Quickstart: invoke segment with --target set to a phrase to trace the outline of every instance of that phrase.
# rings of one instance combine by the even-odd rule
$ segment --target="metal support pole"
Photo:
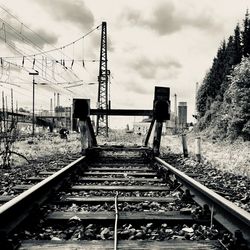
[[[34,112],[35,102],[35,85],[34,74],[33,76],[33,95],[32,110],[32,136],[34,136],[34,132],[35,128],[34,123],[35,125],[35,116]]]
[[[5,104],[4,91],[2,91],[2,104],[3,118],[3,123],[4,129],[3,129],[5,133],[6,129],[6,117],[5,108]]]
[[[11,87],[11,117],[12,115],[11,120],[11,121],[13,125],[14,117],[14,111],[13,98],[13,90]]]
[[[8,100],[7,96],[5,96],[6,106],[5,105],[6,113],[6,132],[8,128],[8,117],[9,119],[8,114]]]
[[[178,124],[177,119],[178,119],[177,116],[177,96],[178,95],[174,94],[174,105],[175,103],[174,110],[174,134],[178,133],[177,132],[177,122]]]
[[[106,111],[109,109],[108,104],[109,106],[108,99],[108,80],[110,72],[107,68],[107,26],[106,22],[102,22],[101,42],[100,57],[99,71],[98,82],[99,83],[98,88],[98,97],[97,101],[98,105],[97,109],[106,110]],[[108,137],[108,115],[106,114],[104,115],[97,115],[96,128],[96,135],[102,135],[106,137]]]
[[[32,136],[34,136],[35,132],[34,134],[35,126],[35,113],[34,115],[35,109],[35,80],[34,76],[37,75],[39,75],[39,73],[36,69],[35,71],[37,72],[31,72],[28,74],[33,76],[33,83],[32,81],[33,89],[33,95],[32,108],[32,112],[33,110],[32,115]]]

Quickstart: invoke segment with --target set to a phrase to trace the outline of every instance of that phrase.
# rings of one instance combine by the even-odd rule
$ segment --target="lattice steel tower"
[[[100,59],[99,71],[98,82],[99,84],[98,89],[98,93],[97,108],[99,109],[106,110],[109,108],[108,93],[108,83],[109,71],[107,68],[107,29],[106,22],[102,22],[101,40]],[[96,130],[96,134],[99,135],[108,136],[108,115],[97,115]]]

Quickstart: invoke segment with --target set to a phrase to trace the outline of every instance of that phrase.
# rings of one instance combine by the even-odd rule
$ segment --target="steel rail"
[[[118,209],[117,203],[118,197],[118,192],[116,192],[115,201],[115,219],[114,234],[114,250],[117,250],[118,242],[117,228],[118,224],[118,216],[119,218]]]
[[[74,171],[83,160],[86,156],[83,156],[78,159],[74,161],[57,172],[38,183],[0,207],[0,232],[7,234],[17,227],[23,220],[27,218],[32,211],[36,213],[39,207],[48,197],[51,194],[59,188],[64,179],[70,172]]]
[[[245,240],[246,240],[249,248],[250,244],[250,213],[242,209],[234,204],[203,185],[172,166],[164,161],[158,157],[155,157],[156,162],[160,163],[160,167],[167,171],[171,171],[180,182],[188,189],[189,189],[194,196],[193,199],[200,205],[202,206],[207,203],[210,207],[210,211],[213,208],[214,218],[217,221],[229,231],[234,234],[235,230],[240,230],[242,233]]]

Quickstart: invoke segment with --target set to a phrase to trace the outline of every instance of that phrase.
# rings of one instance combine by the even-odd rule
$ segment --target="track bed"
[[[98,148],[90,151],[88,157],[82,157],[77,160],[67,169],[56,169],[39,173],[38,175],[28,179],[27,182],[16,187],[17,192],[21,192],[20,196],[24,196],[28,192],[44,182],[50,183],[43,195],[40,190],[34,198],[29,198],[29,202],[36,204],[26,211],[26,220],[22,221],[19,217],[20,224],[3,227],[1,230],[7,232],[2,236],[2,241],[7,247],[16,246],[20,249],[142,249],[223,249],[222,240],[226,246],[232,238],[227,232],[220,223],[213,219],[213,213],[208,206],[200,206],[189,192],[185,189],[183,184],[161,167],[159,167],[160,161],[153,158],[150,150],[146,148]],[[13,200],[4,205],[0,211],[7,216],[11,215],[7,208]],[[58,172],[67,170],[60,180]],[[52,180],[57,175],[58,181]],[[38,194],[44,197],[38,199]],[[49,177],[53,183],[48,182]]]

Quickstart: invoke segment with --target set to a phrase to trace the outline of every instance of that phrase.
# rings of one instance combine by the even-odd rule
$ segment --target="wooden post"
[[[148,146],[148,142],[150,138],[151,133],[155,122],[155,118],[152,118],[152,120],[147,134],[144,145],[146,148]]]
[[[160,148],[161,136],[162,132],[162,128],[163,122],[158,122],[157,120],[156,124],[154,136],[153,143],[153,152],[155,156],[158,156],[160,152],[159,150]]]
[[[187,144],[186,135],[184,134],[182,134],[182,142],[183,150],[183,154],[185,158],[188,157],[188,151]]]
[[[88,137],[88,146],[90,147],[97,146],[97,143],[93,127],[91,121],[90,117],[88,116],[86,120],[87,127]]]
[[[198,136],[195,140],[195,153],[196,159],[199,163],[201,160],[201,138],[199,137]]]
[[[81,152],[84,156],[86,152],[86,150],[88,147],[88,136],[87,125],[87,121],[85,120],[79,120],[80,133],[81,137]]]

